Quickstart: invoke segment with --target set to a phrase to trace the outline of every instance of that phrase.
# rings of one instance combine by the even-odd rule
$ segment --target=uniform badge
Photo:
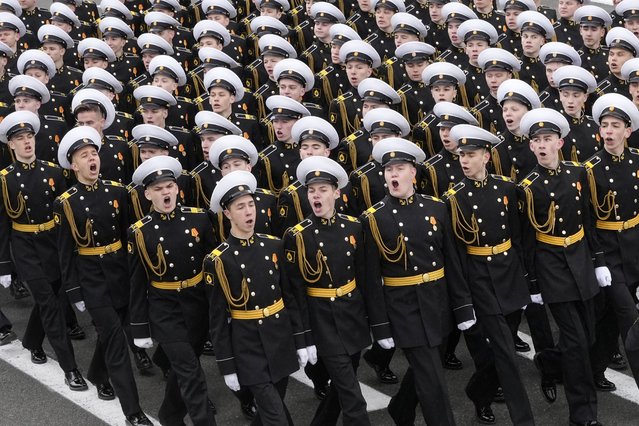
[[[115,208],[116,212],[117,214],[119,210],[119,204],[117,200],[114,200],[113,203],[113,207]]]
[[[290,250],[285,250],[286,254],[286,258],[288,262],[293,263],[295,263],[295,259],[296,255],[294,251]]]
[[[211,274],[209,273],[205,273],[205,282],[210,285],[213,285],[213,278]]]
[[[281,206],[279,209],[279,213],[280,217],[287,217],[288,211],[288,206]]]
[[[195,239],[196,242],[198,242],[200,241],[199,234],[198,230],[196,228],[192,228],[191,230],[191,234]]]
[[[128,242],[127,249],[129,254],[133,254],[134,252],[134,247],[132,242]]]
[[[356,248],[357,242],[356,244],[356,240],[354,236],[355,235],[350,235],[349,237],[349,241],[351,245],[355,248]]]
[[[331,113],[330,115],[330,119],[331,123],[336,123],[337,121],[337,115],[335,113]]]
[[[55,213],[54,211],[54,221],[58,226],[61,222],[61,215],[59,213]]]
[[[278,258],[276,253],[273,253],[272,256],[272,260],[276,269],[278,269]]]

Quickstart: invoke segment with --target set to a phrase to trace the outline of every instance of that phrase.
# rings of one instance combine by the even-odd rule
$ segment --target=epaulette
[[[539,95],[540,102],[543,104],[543,102],[547,100],[550,96],[550,93],[544,90]]]
[[[187,73],[188,76],[193,77],[201,71],[203,71],[204,67],[203,65],[198,65],[197,67]]]
[[[411,13],[411,15],[414,9],[415,11],[415,5],[413,4],[411,4],[406,6],[406,13]]]
[[[184,26],[177,25],[176,28],[176,30],[178,30],[186,32],[190,32],[192,31],[188,28]]]
[[[197,104],[201,104],[207,99],[209,95],[207,94],[199,96],[197,98],[193,99],[193,103]]]
[[[632,153],[634,155],[639,155],[639,149],[632,147],[627,148],[629,149],[630,153]]]
[[[274,145],[272,144],[268,146],[261,151],[258,154],[260,158],[264,158],[269,156],[277,150],[277,147]]]
[[[394,56],[384,61],[384,65],[387,66],[391,66],[396,62],[398,61],[398,58],[395,56]]]
[[[496,180],[510,182],[515,182],[509,177],[497,174],[490,174],[491,177]]]
[[[299,24],[295,27],[292,29],[296,32],[300,32],[310,24],[311,23],[307,20],[305,20]]]
[[[181,47],[177,46],[179,47],[174,47],[174,50],[179,51],[183,51],[181,52],[187,53],[191,55],[192,55],[192,51],[183,47]],[[190,32],[191,30],[187,28],[183,27],[187,32]],[[180,28],[179,26],[178,28]]]
[[[373,33],[372,33],[363,40],[364,41],[370,44],[370,43],[375,40],[380,36],[375,32]]]
[[[582,164],[588,170],[592,169],[598,164],[602,161],[598,154],[595,154],[595,155]],[[635,148],[629,148],[632,150],[636,150],[639,154],[639,150],[633,149]]]
[[[459,191],[465,187],[465,183],[462,181],[456,184],[451,188],[450,188],[445,192],[444,197],[448,198],[449,197],[456,194]]]
[[[81,74],[82,74],[82,70],[79,69],[74,67],[70,66],[67,65],[67,69],[71,70],[69,71],[77,72]]]
[[[353,95],[353,93],[349,91],[349,92],[344,93],[335,98],[335,101],[338,103],[344,102],[345,100],[350,99]]]
[[[301,222],[289,228],[287,232],[288,232],[293,236],[297,235],[298,234],[312,224],[312,222],[310,219],[306,219]]]
[[[261,58],[258,58],[250,63],[250,64],[246,66],[246,71],[252,71],[262,64],[262,62]]]
[[[5,176],[6,176],[14,170],[14,165],[10,165],[5,168],[1,170],[0,171],[0,175]]]
[[[70,198],[72,196],[76,194],[78,190],[77,189],[76,187],[72,187],[70,188],[59,196],[58,199],[61,201],[63,201]]]
[[[316,44],[313,44],[310,46],[305,50],[301,53],[301,56],[309,57],[318,47]]]
[[[175,96],[176,100],[179,101],[186,103],[192,104],[193,103],[192,99],[186,97],[180,96]]]
[[[444,203],[444,201],[442,199],[437,197],[424,194],[421,194],[417,193],[416,195],[424,199],[440,203]]]
[[[134,223],[134,224],[130,226],[130,230],[133,232],[140,229],[145,225],[151,221],[153,219],[148,215],[147,215],[142,218]]]
[[[344,138],[345,142],[348,143],[354,142],[356,139],[364,134],[364,131],[360,129],[356,131],[349,135]]]
[[[254,234],[259,238],[264,239],[279,240],[279,238],[275,236],[269,234],[259,233]]]
[[[64,118],[61,117],[56,115],[45,115],[42,117],[46,120],[51,121],[60,121],[64,122],[65,121]]]
[[[225,242],[221,244],[212,251],[208,256],[210,256],[211,260],[213,260],[220,257],[222,253],[223,253],[229,248],[229,244]]]
[[[298,190],[302,185],[302,183],[298,180],[294,182],[286,187],[286,188],[282,191],[290,194]]]
[[[131,80],[130,83],[139,83],[144,80],[148,78],[149,77],[145,74],[141,74],[141,75]]]
[[[304,10],[305,8],[305,6],[303,5],[299,5],[293,9],[289,10],[289,12],[288,12],[290,16],[294,16],[298,14]]]
[[[42,163],[50,167],[56,168],[60,168],[62,167],[57,164],[52,162],[41,160],[40,160]]]
[[[271,196],[276,196],[276,194],[272,191],[268,189],[260,188],[256,188],[255,193],[263,194]]]
[[[139,56],[135,54],[128,52],[124,52],[124,56],[130,58],[139,58]]]
[[[168,131],[172,131],[184,133],[190,133],[189,130],[183,127],[179,126],[167,126]]]
[[[135,190],[138,185],[133,182],[132,182],[127,185],[126,184],[126,188],[128,192],[129,193],[130,193]]]
[[[338,217],[351,222],[359,223],[359,219],[355,217],[348,215],[340,213],[337,213]]]
[[[485,108],[491,104],[485,99],[473,107],[471,109],[471,113],[474,109],[474,111],[479,112]]]
[[[306,102],[302,102],[302,105],[306,107],[307,109],[309,108],[318,109],[322,109],[322,106],[318,104],[314,103]]]
[[[375,204],[369,208],[365,210],[363,214],[367,217],[371,215],[385,206],[385,204],[383,201],[379,201],[379,202]]]
[[[317,73],[316,76],[320,78],[324,78],[334,71],[334,67],[331,65],[329,65]]]
[[[583,166],[580,162],[570,161],[562,161],[561,164],[566,166],[577,167],[583,167]]]
[[[257,119],[256,118],[256,116],[250,114],[240,113],[235,113],[235,116],[240,119],[253,120]]]
[[[265,83],[256,90],[253,94],[255,98],[258,98],[262,96],[269,88],[268,84]]]
[[[347,19],[346,24],[353,24],[358,21],[357,20],[361,18],[361,14],[358,12],[353,14]]]
[[[529,186],[539,177],[539,173],[533,171],[518,183],[518,187],[525,188]]]
[[[428,168],[432,167],[436,164],[443,159],[443,155],[439,154],[436,154],[430,158],[424,163],[424,167]]]
[[[51,96],[65,97],[68,96],[65,93],[57,91],[50,91]]]
[[[423,129],[427,128],[433,121],[437,118],[435,114],[431,113],[430,114],[423,118],[417,125]]]
[[[397,91],[397,93],[401,96],[407,92],[411,90],[412,90],[412,86],[410,84],[406,83],[405,82]]]
[[[364,175],[371,171],[375,169],[376,166],[374,162],[371,161],[361,166],[354,171],[355,175],[359,177],[360,176]]]
[[[199,214],[207,212],[206,211],[206,210],[201,208],[191,207],[182,206],[181,205],[180,210],[182,213],[195,213]]]
[[[190,174],[193,175],[198,174],[209,166],[211,164],[207,161],[203,161],[191,170]]]
[[[116,111],[116,115],[120,117],[123,117],[127,119],[132,119],[134,118],[132,114],[126,112],[120,111]]]
[[[120,187],[124,187],[124,185],[116,181],[110,180],[102,180],[103,184],[107,186]]]
[[[603,91],[607,89],[611,86],[611,82],[608,80],[602,80],[598,85],[595,90],[595,92],[601,95],[602,93],[603,95]]]
[[[117,135],[107,135],[103,136],[108,140],[113,141],[125,141],[126,143],[126,139],[124,137]]]

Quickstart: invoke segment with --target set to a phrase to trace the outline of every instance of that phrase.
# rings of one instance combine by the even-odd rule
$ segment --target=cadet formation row
[[[69,340],[84,337],[72,307],[90,314],[99,337],[87,376],[103,400],[118,397],[128,424],[151,424],[141,407],[129,355],[141,371],[158,365],[167,377],[165,397],[157,417],[163,425],[181,424],[187,413],[195,425],[216,423],[198,357],[214,353],[225,382],[238,398],[242,412],[256,424],[293,424],[284,401],[288,376],[303,366],[321,402],[312,423],[370,424],[356,374],[361,354],[383,384],[399,381],[389,366],[396,346],[402,349],[410,366],[387,410],[396,425],[413,425],[418,403],[428,424],[455,424],[442,368],[462,368],[454,352],[462,331],[476,369],[465,389],[480,423],[496,423],[491,403],[506,402],[513,425],[534,425],[533,413],[516,364],[515,352],[532,349],[516,335],[523,312],[530,327],[543,396],[550,404],[557,399],[557,383],[563,383],[570,425],[598,425],[596,392],[616,389],[603,373],[608,366],[639,372],[636,290],[639,279],[639,168],[639,0],[622,0],[612,13],[574,0],[561,0],[557,11],[528,0],[475,0],[470,4],[392,0],[317,2],[203,0],[193,4],[176,0],[132,1],[56,1],[45,11],[33,0],[4,0],[0,5],[0,186],[0,283],[18,297],[32,295],[35,302],[22,342],[36,364],[48,360],[41,346],[46,335],[72,391],[88,389]],[[0,346],[17,338],[8,319],[0,314]],[[548,310],[560,332],[553,338]],[[152,358],[144,351],[158,343]]]

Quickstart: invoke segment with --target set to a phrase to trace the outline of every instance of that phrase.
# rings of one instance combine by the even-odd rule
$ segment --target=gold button
[[[337,290],[336,288],[336,294],[339,298],[340,297],[343,295],[343,291],[342,288],[338,288]]]
[[[45,225],[43,224],[39,224],[38,226],[38,230],[40,231],[44,231],[45,229]]]
[[[184,280],[180,282],[181,288],[186,288],[188,284],[188,281],[186,280]]]
[[[424,273],[422,276],[423,283],[424,282],[428,282],[429,280],[429,273]]]
[[[268,307],[262,310],[264,318],[265,317],[271,316],[270,315],[270,311]]]
[[[566,247],[570,245],[571,243],[571,237],[569,236],[564,239],[564,247]]]
[[[112,251],[112,247],[109,245],[105,247],[105,253],[111,253]]]

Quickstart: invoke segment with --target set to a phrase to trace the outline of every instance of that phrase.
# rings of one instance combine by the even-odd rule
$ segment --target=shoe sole
[[[115,396],[105,396],[98,394],[98,398],[101,400],[106,401],[110,401],[115,399]]]
[[[80,388],[74,388],[70,386],[68,381],[69,380],[65,379],[65,383],[69,388],[72,391],[84,391],[88,390],[88,385],[86,385]]]
[[[3,346],[9,344],[17,339],[17,335],[14,334],[10,336],[5,338],[6,339],[1,342],[0,341],[0,346]]]
[[[34,360],[32,357],[31,361],[33,364],[40,365],[48,363],[46,358],[43,360]]]

